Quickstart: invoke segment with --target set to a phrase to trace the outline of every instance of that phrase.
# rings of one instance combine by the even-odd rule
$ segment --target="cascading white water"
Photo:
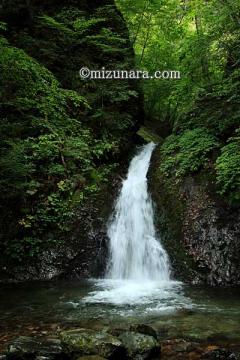
[[[155,146],[153,143],[149,143],[133,158],[130,164],[127,177],[123,182],[121,191],[117,200],[113,215],[108,227],[109,245],[110,254],[105,279],[92,279],[95,288],[82,300],[86,303],[111,304],[121,307],[119,311],[132,316],[134,311],[138,312],[144,310],[144,314],[163,313],[174,311],[178,308],[189,307],[189,301],[181,293],[181,283],[170,280],[170,273],[168,256],[156,234],[154,223],[153,207],[147,184],[147,175],[153,150]],[[126,310],[122,307],[127,304]]]
[[[147,185],[147,174],[150,163],[152,153],[155,147],[155,143],[149,143],[141,149],[141,150],[132,160],[129,168],[127,177],[123,182],[121,191],[116,204],[114,214],[108,228],[108,234],[110,241],[110,257],[107,270],[106,278],[115,279],[120,279],[162,281],[169,281],[170,276],[168,256],[156,235],[156,231],[154,225],[153,207],[150,195],[149,196]]]

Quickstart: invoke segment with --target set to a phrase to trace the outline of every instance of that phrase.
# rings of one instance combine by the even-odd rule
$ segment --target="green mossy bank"
[[[124,20],[112,1],[33,1],[13,0],[2,1],[0,11],[0,66],[1,70],[0,89],[0,172],[0,250],[2,255],[0,262],[0,278],[4,280],[48,279],[58,276],[86,276],[102,270],[105,250],[105,224],[110,212],[118,184],[118,174],[123,172],[134,144],[134,137],[141,121],[141,97],[135,81],[115,80],[80,80],[79,69],[84,66],[94,69],[100,69],[104,66],[110,69],[133,68],[134,54],[128,38],[128,33]]]

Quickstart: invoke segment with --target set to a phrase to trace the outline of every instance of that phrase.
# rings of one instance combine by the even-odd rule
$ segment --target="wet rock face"
[[[240,283],[240,264],[239,260],[240,254],[240,209],[232,207],[224,202],[217,194],[207,174],[200,174],[186,178],[181,182],[177,183],[170,179],[166,179],[159,171],[160,163],[160,153],[158,148],[153,157],[152,165],[150,170],[149,179],[150,190],[156,207],[156,223],[159,234],[170,257],[173,271],[173,276],[177,279],[189,282],[193,284],[205,284],[213,286],[223,286],[236,285]]]
[[[194,259],[201,278],[210,285],[232,285],[240,283],[240,272],[239,264],[240,244],[239,240],[240,236],[240,211],[232,209],[221,204],[215,199],[207,193],[207,189],[202,185],[196,184],[193,179],[188,179],[185,183],[181,190],[185,196],[186,202],[186,212],[183,223],[183,244],[188,254]]]

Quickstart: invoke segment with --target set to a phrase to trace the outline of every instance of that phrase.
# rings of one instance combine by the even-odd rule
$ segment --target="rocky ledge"
[[[215,360],[237,360],[239,355],[234,346],[224,348],[212,343],[193,342],[183,339],[175,339],[161,340],[157,331],[149,325],[135,325],[127,329],[116,329],[104,328],[96,330],[81,328],[77,328],[65,330],[54,336],[49,337],[36,335],[37,336],[21,336],[7,344],[0,355],[0,360],[72,360],[102,360],[106,359],[121,360],[147,360],[166,359],[173,360],[180,359],[199,360],[204,359]]]

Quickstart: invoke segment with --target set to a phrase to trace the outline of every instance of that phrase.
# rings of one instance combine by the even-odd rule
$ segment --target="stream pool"
[[[167,283],[102,280],[91,280],[87,281],[52,282],[0,285],[0,341],[6,341],[10,337],[30,333],[45,333],[73,326],[79,326],[95,328],[106,326],[112,326],[113,328],[126,327],[130,324],[142,323],[154,325],[160,332],[163,338],[184,338],[208,340],[217,339],[224,342],[231,341],[240,344],[240,289],[223,289],[192,287],[176,282]]]

